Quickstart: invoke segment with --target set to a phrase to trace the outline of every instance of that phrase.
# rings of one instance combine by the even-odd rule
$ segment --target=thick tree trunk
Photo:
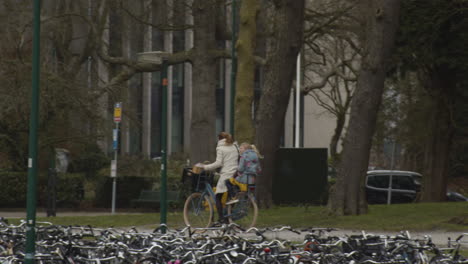
[[[257,114],[256,131],[256,137],[259,149],[264,154],[263,167],[263,173],[257,180],[257,196],[260,206],[269,207],[272,202],[272,180],[275,172],[276,156],[276,152],[280,144],[280,140],[283,133],[283,127],[285,114],[287,107],[293,78],[294,78],[296,58],[301,47],[303,32],[304,0],[299,0],[289,1],[283,0],[281,1],[275,1],[274,14],[274,35],[270,43],[267,48],[267,63],[265,69],[265,79],[263,87],[263,91]]]
[[[192,112],[190,147],[190,157],[194,163],[207,160],[214,161],[215,155],[215,149],[217,140],[216,136],[215,119],[216,104],[215,91],[215,76],[217,64],[217,59],[209,54],[216,49],[216,40],[215,36],[216,30],[216,15],[217,10],[215,1],[207,0],[194,0],[193,4],[194,30],[194,54],[192,63],[193,69]]]
[[[356,88],[351,107],[351,112],[348,130],[345,138],[341,161],[338,166],[336,186],[334,192],[330,194],[329,205],[332,212],[339,215],[361,214],[367,212],[367,206],[364,193],[364,182],[368,165],[372,139],[376,124],[377,114],[381,101],[386,71],[385,67],[394,45],[395,33],[397,28],[400,0],[366,0],[360,2],[359,10],[365,19],[364,23],[365,27],[363,38],[361,42],[364,46],[364,52]]]
[[[257,0],[250,0],[248,1],[242,1],[240,12],[240,22],[239,37],[236,44],[236,48],[238,57],[238,70],[236,78],[235,118],[235,133],[236,139],[239,143],[244,142],[253,142],[255,132],[252,117],[252,106],[254,95],[255,66],[254,55],[256,39],[256,19],[258,11],[258,4]]]
[[[427,202],[446,201],[446,193],[448,176],[449,160],[449,154],[454,131],[450,110],[451,104],[449,100],[450,96],[449,93],[453,89],[451,80],[453,79],[447,72],[443,73],[439,71],[434,71],[430,77],[430,88],[435,107],[432,110],[431,130],[432,134],[427,143],[426,157],[424,161],[424,170],[423,187],[421,200]]]

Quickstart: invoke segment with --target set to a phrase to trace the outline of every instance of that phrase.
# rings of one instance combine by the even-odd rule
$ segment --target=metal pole
[[[234,138],[235,108],[236,82],[237,64],[237,58],[235,46],[237,38],[237,0],[232,0],[231,12],[232,16],[232,29],[231,52],[231,83],[230,112],[230,133]]]
[[[167,71],[167,60],[163,59],[162,65],[161,76],[162,98],[162,107],[161,130],[161,199],[160,204],[161,212],[160,216],[161,232],[165,234],[166,230],[165,226],[167,221],[167,170],[167,108],[168,104],[167,99],[167,90],[168,86]]]
[[[298,148],[300,147],[300,99],[301,81],[300,76],[301,78],[301,54],[299,53],[297,57],[296,70],[296,94],[295,115],[295,147]]]
[[[117,170],[118,147],[114,147],[114,152],[115,170],[115,175],[113,176],[112,191],[112,209],[111,213],[114,214],[115,214],[116,202],[116,193],[117,189],[116,188]],[[115,140],[118,140],[119,122],[116,122],[116,127],[117,139],[113,139]]]
[[[39,104],[40,78],[40,10],[41,4],[40,0],[35,0],[33,10],[33,43],[32,66],[32,84],[31,103],[30,118],[29,141],[28,174],[27,199],[26,242],[26,252],[24,259],[26,264],[30,264],[34,263],[35,251],[35,241],[36,205],[37,165],[37,158],[38,136],[37,132],[38,128]]]
[[[390,174],[389,177],[389,184],[387,198],[387,205],[390,205],[391,203],[392,187],[392,182],[393,174]]]
[[[47,217],[54,216],[56,216],[56,179],[57,173],[56,164],[55,159],[56,161],[56,152],[54,147],[51,147],[50,158],[50,164],[48,172],[47,196],[47,209],[46,213]]]
[[[112,211],[111,209],[112,214],[115,214],[116,200],[116,196],[117,188],[116,190],[117,173],[117,169],[118,147],[118,141],[119,125],[121,121],[122,115],[122,102],[117,102],[114,106],[114,121],[116,126],[114,130],[113,131],[113,139],[114,159],[112,160],[111,167],[111,175],[109,176],[113,177],[112,190]]]
[[[390,169],[393,170],[394,170],[394,162],[396,147],[396,141],[395,139],[393,140],[392,153],[391,160]]]
[[[392,186],[392,181],[393,175],[390,175],[389,184],[388,194],[387,199],[387,204],[389,205],[391,204]],[[392,153],[390,169],[392,172],[394,168],[394,162],[395,150],[396,140],[393,141]]]

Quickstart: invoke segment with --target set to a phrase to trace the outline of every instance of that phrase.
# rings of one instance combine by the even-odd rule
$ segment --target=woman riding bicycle
[[[228,191],[226,184],[226,180],[232,177],[236,172],[238,168],[239,152],[237,147],[234,143],[232,136],[228,133],[222,131],[218,136],[218,142],[216,150],[217,154],[216,157],[216,161],[210,164],[204,165],[200,165],[203,169],[211,171],[221,167],[220,177],[217,183],[215,192],[216,196],[216,206],[219,218],[217,219],[221,223],[226,223],[227,219],[224,218],[223,213],[223,208],[221,200],[223,193]]]

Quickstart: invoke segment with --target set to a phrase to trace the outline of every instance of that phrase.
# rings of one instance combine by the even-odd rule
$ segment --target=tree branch
[[[320,74],[322,78],[322,80],[318,82],[314,83],[311,84],[303,88],[302,91],[304,94],[308,94],[309,92],[313,90],[320,89],[326,86],[328,79],[336,75],[346,81],[357,81],[357,77],[351,77],[347,76],[338,69],[343,65],[347,67],[348,61],[342,61],[337,64],[334,67],[324,74]]]
[[[146,20],[139,17],[131,12],[131,11],[124,7],[124,6],[121,2],[120,6],[123,11],[131,18],[138,22],[144,25],[153,27],[158,29],[162,31],[181,31],[189,29],[193,29],[193,25],[186,24],[176,25],[159,23],[161,24],[156,24],[149,22]]]

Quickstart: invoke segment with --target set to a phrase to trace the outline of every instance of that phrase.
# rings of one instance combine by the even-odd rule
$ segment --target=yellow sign
[[[114,109],[114,122],[120,122],[121,120],[121,115],[122,111],[121,104],[120,102],[118,103],[116,103]]]

